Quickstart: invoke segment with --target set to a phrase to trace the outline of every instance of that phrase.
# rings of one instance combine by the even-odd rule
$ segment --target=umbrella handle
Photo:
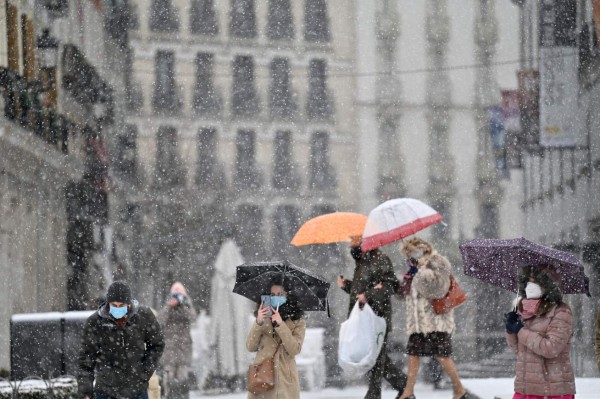
[[[513,303],[513,306],[512,311],[516,312],[517,311],[517,307],[520,299],[522,298],[517,294],[517,295]]]

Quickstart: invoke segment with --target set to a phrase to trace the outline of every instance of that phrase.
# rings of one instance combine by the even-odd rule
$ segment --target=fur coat
[[[431,299],[438,299],[444,297],[448,292],[450,285],[451,265],[447,258],[439,254],[434,249],[431,253],[423,255],[418,261],[418,271],[413,278],[410,289],[410,291],[406,297],[407,317],[407,332],[409,335],[417,333],[445,332],[450,334],[455,330],[454,315],[454,310],[438,315],[434,312],[431,303]]]

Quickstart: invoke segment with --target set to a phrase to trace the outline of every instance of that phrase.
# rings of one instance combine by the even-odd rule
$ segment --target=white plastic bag
[[[368,304],[365,304],[361,310],[357,301],[348,319],[341,324],[339,339],[338,356],[338,363],[348,377],[355,378],[362,376],[372,369],[375,364],[380,351],[383,345],[386,331],[386,323],[385,319],[376,315]]]

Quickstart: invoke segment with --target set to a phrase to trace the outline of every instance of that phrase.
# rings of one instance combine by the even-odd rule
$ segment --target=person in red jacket
[[[519,278],[518,287],[519,298],[515,311],[506,314],[506,336],[508,344],[517,355],[516,374],[513,399],[575,399],[575,379],[569,356],[573,331],[573,316],[570,308],[562,299],[562,294],[557,283],[558,279],[553,267],[545,265],[533,265],[522,268]]]

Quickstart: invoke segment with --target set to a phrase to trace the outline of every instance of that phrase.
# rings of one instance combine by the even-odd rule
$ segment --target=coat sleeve
[[[153,312],[149,310],[144,311],[144,315],[147,319],[145,335],[145,340],[146,350],[142,362],[142,366],[148,380],[156,370],[157,368],[165,346],[164,335],[161,327]]]
[[[381,282],[383,287],[379,289],[372,287],[364,292],[368,302],[377,302],[382,303],[388,300],[393,295],[397,288],[399,283],[397,278],[393,271],[393,267],[391,261],[386,255],[380,255],[377,260],[376,270],[374,276],[376,281],[375,284]]]
[[[187,315],[189,321],[193,323],[196,319],[197,317],[197,313],[195,309],[190,299],[186,307]]]
[[[249,352],[257,352],[260,344],[260,340],[263,334],[269,334],[269,332],[272,328],[271,322],[267,320],[268,321],[264,321],[262,326],[257,324],[255,320],[253,323],[247,337],[246,343],[246,347]]]
[[[79,367],[77,379],[78,393],[82,396],[86,396],[93,397],[93,385],[95,364],[98,354],[98,340],[97,338],[93,320],[94,315],[89,317],[85,324],[82,336],[81,346],[79,356]]]
[[[596,325],[596,337],[595,339],[596,353],[598,370],[600,371],[600,310],[598,313]]]
[[[557,357],[564,349],[568,343],[573,332],[572,323],[572,314],[569,308],[565,306],[560,306],[556,311],[555,315],[550,322],[544,335],[537,332],[532,331],[526,327],[521,328],[518,334],[518,341],[525,345],[529,349],[538,355],[549,359]]]
[[[300,319],[293,329],[291,331],[286,323],[277,326],[275,330],[279,336],[282,342],[282,346],[290,356],[294,357],[299,354],[302,348],[303,343],[305,334],[306,326],[306,322],[304,319]]]
[[[518,350],[518,338],[517,334],[512,334],[506,333],[506,341],[513,353],[517,354]]]

